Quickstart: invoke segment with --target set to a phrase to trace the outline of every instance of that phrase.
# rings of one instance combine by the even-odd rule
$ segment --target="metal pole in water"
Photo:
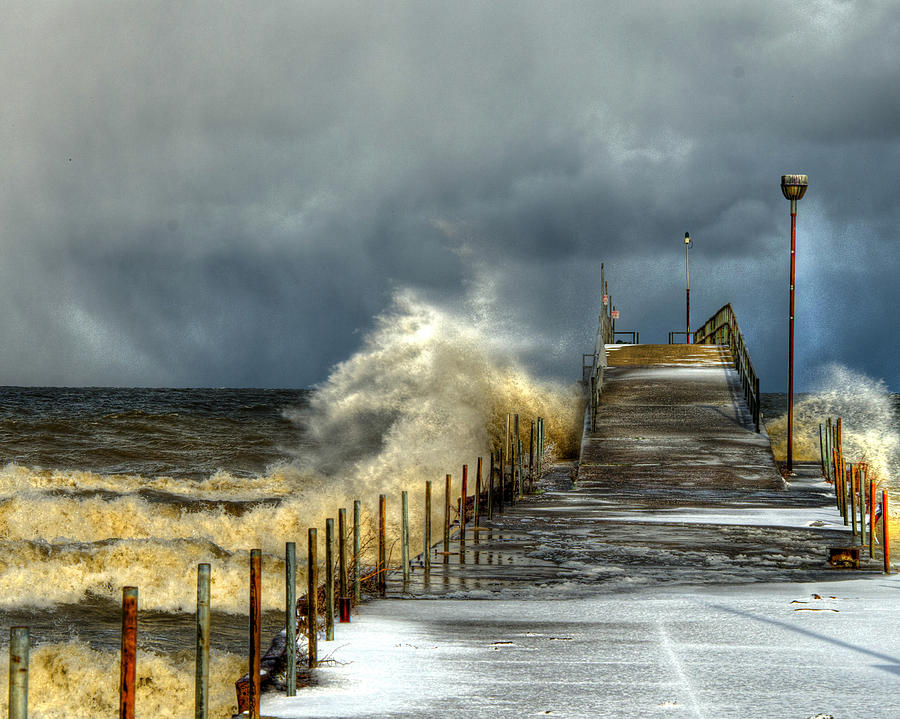
[[[326,518],[325,557],[325,587],[326,641],[334,641],[334,575],[333,547],[334,541],[334,518]]]
[[[285,549],[285,617],[286,639],[286,696],[291,697],[296,696],[296,661],[297,639],[297,612],[296,589],[296,542],[286,542]]]
[[[250,715],[251,719],[259,719],[259,714],[261,687],[260,679],[261,641],[261,549],[252,549],[250,559],[250,610],[249,633],[249,695]]]
[[[197,579],[196,633],[195,684],[195,719],[208,719],[209,711],[209,660],[210,638],[210,564],[206,563],[198,564]]]
[[[29,627],[15,626],[10,628],[9,663],[9,719],[27,719],[29,655]]]
[[[138,587],[123,587],[121,647],[120,696],[120,719],[134,719],[135,711],[136,658],[137,624],[137,609]]]
[[[355,500],[353,508],[354,509],[353,526],[353,598],[355,603],[359,604],[361,596],[360,578],[361,532],[361,504],[360,500]]]
[[[310,669],[317,667],[317,644],[318,584],[317,541],[317,528],[308,528],[307,597],[307,631],[308,665]]]
[[[405,489],[401,494],[401,559],[403,567],[402,573],[404,586],[408,584],[410,579],[409,554],[410,553],[409,542],[409,523],[408,500],[408,493]]]
[[[432,530],[432,484],[430,480],[426,480],[425,487],[425,503],[423,555],[424,557],[424,570],[426,579],[428,578],[431,568],[431,546],[432,542],[431,538]]]

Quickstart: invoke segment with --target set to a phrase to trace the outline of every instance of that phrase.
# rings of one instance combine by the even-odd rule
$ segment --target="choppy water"
[[[517,365],[491,323],[484,332],[478,316],[449,314],[403,292],[356,354],[341,363],[314,393],[305,390],[0,388],[0,641],[12,625],[27,624],[32,631],[31,709],[41,717],[95,717],[116,712],[121,593],[123,585],[139,587],[139,674],[146,677],[138,693],[139,712],[155,716],[191,716],[197,563],[212,563],[212,716],[231,716],[234,680],[246,670],[249,552],[254,547],[263,551],[264,633],[269,636],[283,626],[285,541],[295,541],[305,549],[306,527],[319,527],[358,497],[365,508],[375,506],[379,492],[389,495],[389,531],[395,529],[399,491],[409,488],[418,498],[426,479],[437,480],[452,472],[457,492],[460,467],[492,452],[509,412],[521,412],[525,438],[530,418],[547,418],[550,445],[565,455],[577,449],[582,415],[577,387],[536,381]],[[410,501],[411,526],[422,526],[420,502]],[[6,676],[0,671],[0,715],[4,710]]]

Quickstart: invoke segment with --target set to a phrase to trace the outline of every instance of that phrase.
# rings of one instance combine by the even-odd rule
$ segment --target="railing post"
[[[307,633],[308,665],[310,669],[317,667],[317,656],[318,574],[317,547],[317,528],[308,528],[307,591]]]
[[[210,638],[210,564],[201,562],[198,566],[196,621],[195,697],[195,719],[208,719],[209,711],[209,660]]]
[[[325,617],[326,641],[334,641],[334,560],[333,556],[334,534],[334,518],[327,518],[325,530]]]
[[[426,480],[425,487],[425,504],[423,553],[424,557],[424,570],[426,579],[429,577],[431,568],[432,520],[432,484],[430,480]]]
[[[9,719],[27,719],[29,658],[29,627],[15,626],[10,628],[9,661],[9,684],[8,688],[9,710]]]
[[[297,639],[297,612],[296,589],[296,547],[295,542],[286,542],[285,549],[285,598],[286,666],[285,670],[286,680],[286,696],[291,697],[296,696],[296,661]]]
[[[137,632],[137,609],[138,587],[124,587],[123,592],[120,666],[120,719],[134,719],[135,713],[136,656]]]
[[[261,688],[260,672],[261,652],[261,549],[252,549],[250,559],[250,609],[249,632],[249,713],[251,719],[259,719]]]

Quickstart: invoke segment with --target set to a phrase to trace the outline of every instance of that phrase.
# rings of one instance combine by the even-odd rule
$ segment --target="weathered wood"
[[[359,604],[361,596],[361,578],[360,571],[361,549],[361,504],[360,500],[355,500],[353,507],[354,511],[353,522],[353,598],[355,603]]]
[[[402,572],[404,586],[408,585],[410,578],[409,555],[409,522],[408,499],[408,493],[405,489],[401,494],[401,550]]]
[[[467,516],[466,508],[467,500],[467,466],[465,463],[462,468],[462,475],[460,492],[459,513],[459,543],[460,561],[464,563],[465,559],[466,530]]]
[[[882,489],[882,526],[884,573],[891,574],[890,553],[890,537],[888,493]]]
[[[443,537],[443,563],[447,564],[449,560],[450,517],[451,476],[450,474],[447,474],[445,480],[445,491]]]
[[[387,570],[386,551],[386,495],[382,494],[379,497],[378,543],[377,578],[377,585],[379,589],[379,593],[383,598],[386,594],[386,574]]]

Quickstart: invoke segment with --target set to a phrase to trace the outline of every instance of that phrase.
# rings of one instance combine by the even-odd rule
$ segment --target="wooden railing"
[[[754,368],[743,336],[739,329],[735,313],[729,303],[716,312],[702,327],[693,333],[693,343],[725,345],[730,349],[735,367],[739,374],[745,399],[750,409],[757,433],[760,431],[761,412],[760,407],[760,388],[759,379]]]

